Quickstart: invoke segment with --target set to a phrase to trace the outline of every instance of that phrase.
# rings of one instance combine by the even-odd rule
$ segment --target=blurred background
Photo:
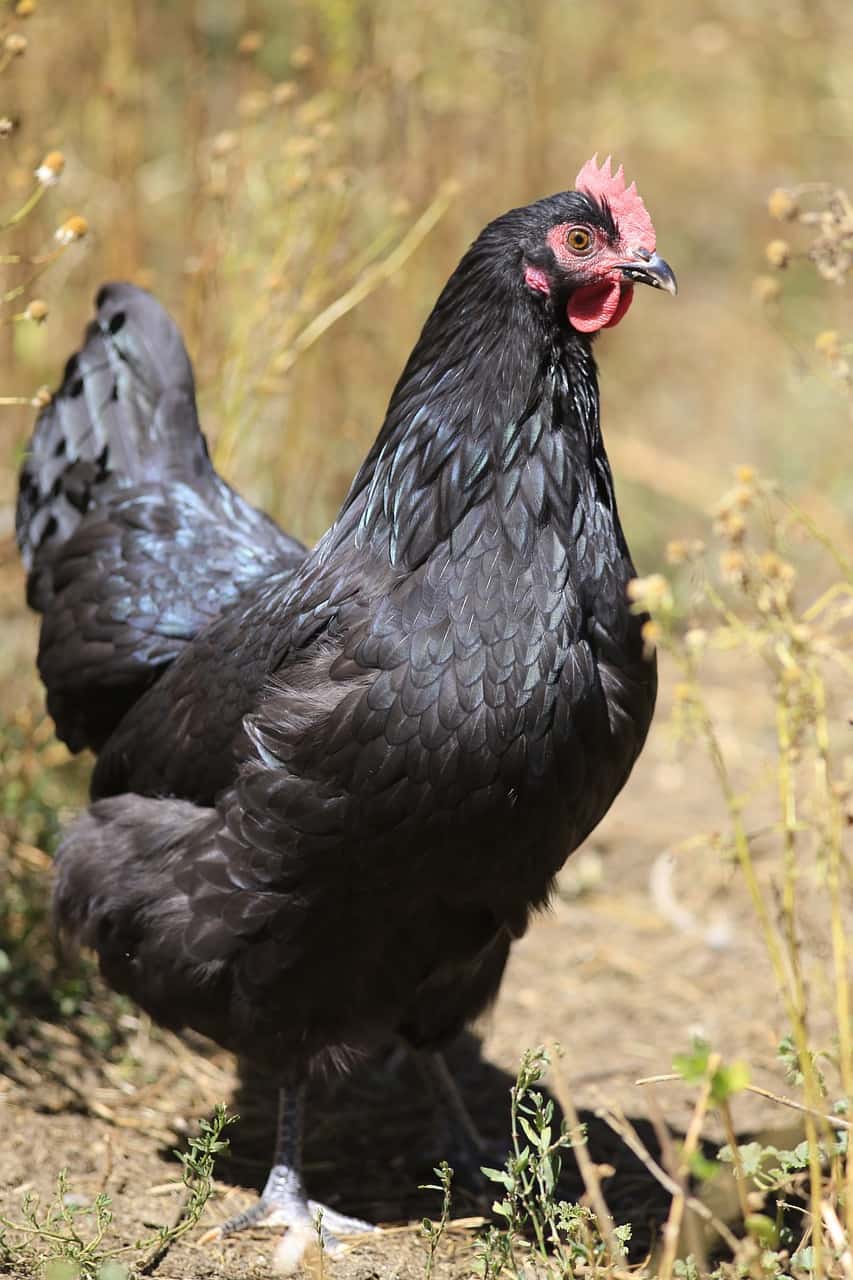
[[[434,299],[469,242],[492,216],[570,185],[583,161],[611,153],[637,183],[680,284],[678,300],[643,291],[626,322],[598,342],[605,433],[629,541],[642,574],[659,569],[672,539],[708,539],[715,500],[743,463],[782,485],[804,513],[787,551],[812,595],[850,564],[853,493],[849,444],[853,383],[849,292],[839,288],[853,268],[853,210],[831,191],[851,184],[853,6],[828,0],[292,0],[8,0],[0,10],[0,177],[3,233],[0,354],[0,1065],[30,1088],[22,1051],[68,1089],[80,1073],[79,1041],[64,1030],[69,1017],[91,1046],[91,1095],[118,1106],[102,1089],[101,1056],[157,1076],[157,1042],[125,1003],[89,1001],[86,980],[52,964],[47,910],[50,857],[62,817],[84,800],[88,768],[54,741],[34,667],[38,623],[27,611],[13,533],[17,473],[42,386],[56,386],[105,279],[129,279],[154,290],[179,320],[195,364],[203,422],[220,468],[241,491],[309,543],[326,529],[381,422],[390,392]],[[667,703],[686,689],[664,645],[661,713],[635,779],[587,850],[567,868],[554,916],[519,947],[488,1052],[512,1071],[519,1048],[571,1027],[577,1068],[596,1080],[602,1061],[618,1058],[629,1081],[663,1065],[699,1014],[714,1042],[772,1062],[776,1042],[763,1024],[774,998],[748,908],[733,891],[729,846],[686,841],[689,834],[725,821],[709,773],[686,763],[666,733]],[[792,639],[759,594],[752,668],[724,635],[711,689],[724,751],[775,794],[776,704],[758,689],[756,656]],[[679,841],[700,855],[685,863],[680,890],[700,923],[688,923],[647,884],[649,867]],[[741,505],[761,506],[744,473],[719,522],[731,581],[740,576]],[[804,224],[776,189],[825,183],[801,196],[816,218]],[[845,733],[850,665],[829,708]],[[718,905],[731,913],[730,950],[710,934]],[[644,1033],[633,1034],[641,999],[654,1006]],[[228,1094],[223,1074],[207,1089],[214,1100]],[[779,561],[764,557],[762,573],[779,575]],[[810,939],[830,936],[822,916]],[[798,538],[814,520],[821,537]],[[50,1135],[43,1169],[54,1165]]]

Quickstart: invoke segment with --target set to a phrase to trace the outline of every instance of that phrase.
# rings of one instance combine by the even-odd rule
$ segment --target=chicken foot
[[[302,1153],[305,1101],[305,1085],[280,1089],[276,1145],[273,1164],[259,1201],[246,1210],[225,1221],[204,1239],[222,1238],[253,1226],[282,1226],[303,1237],[305,1245],[316,1234],[318,1214],[324,1247],[331,1251],[340,1245],[339,1237],[366,1233],[375,1230],[372,1225],[360,1219],[342,1214],[307,1197],[302,1172]]]

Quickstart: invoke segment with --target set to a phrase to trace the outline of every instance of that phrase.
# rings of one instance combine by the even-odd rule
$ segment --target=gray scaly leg
[[[374,1231],[373,1225],[359,1219],[341,1214],[307,1197],[302,1174],[302,1148],[304,1123],[305,1085],[280,1089],[276,1147],[273,1165],[259,1201],[247,1210],[227,1220],[216,1229],[216,1236],[224,1237],[252,1226],[283,1226],[297,1231],[308,1239],[314,1234],[318,1214],[322,1215],[322,1234],[325,1247],[332,1250],[340,1243],[337,1237]]]

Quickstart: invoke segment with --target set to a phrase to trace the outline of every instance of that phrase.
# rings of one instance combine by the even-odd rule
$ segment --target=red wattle
[[[628,310],[633,297],[633,287],[614,280],[605,280],[576,290],[569,300],[567,307],[568,319],[575,329],[581,332],[590,333],[606,327],[611,327],[619,322]]]
[[[620,294],[620,300],[614,313],[604,327],[612,327],[619,323],[626,313],[632,303],[634,295],[634,289],[633,285],[627,284],[622,284]]]

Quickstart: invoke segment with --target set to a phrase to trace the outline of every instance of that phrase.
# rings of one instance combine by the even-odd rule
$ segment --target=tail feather
[[[153,296],[127,284],[105,285],[96,296],[97,318],[87,328],[83,347],[67,362],[61,386],[39,417],[21,474],[16,524],[21,555],[28,571],[53,548],[62,547],[90,509],[103,503],[116,489],[145,482],[190,479],[209,484],[213,478],[197,416],[192,368],[178,328]],[[31,588],[38,600],[38,573]]]
[[[16,525],[23,562],[28,572],[27,599],[43,615],[39,667],[59,734],[74,751],[87,746],[99,751],[124,715],[204,626],[234,604],[246,588],[269,573],[297,567],[305,555],[303,546],[233,492],[213,468],[197,416],[192,368],[177,326],[152,296],[129,284],[110,284],[98,292],[96,320],[88,327],[82,349],[68,362],[61,387],[39,417],[21,473]]]

